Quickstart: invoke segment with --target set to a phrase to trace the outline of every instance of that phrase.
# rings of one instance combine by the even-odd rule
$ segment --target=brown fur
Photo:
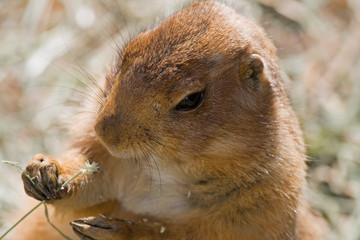
[[[79,122],[73,143],[67,152],[56,160],[52,156],[38,155],[26,167],[40,186],[36,188],[24,178],[25,188],[28,194],[39,199],[52,198],[49,204],[56,213],[50,216],[61,229],[71,235],[70,221],[80,217],[94,216],[99,218],[89,218],[73,221],[72,226],[82,239],[177,239],[181,240],[210,239],[300,239],[313,240],[322,238],[317,228],[317,221],[308,208],[303,195],[305,187],[305,151],[301,130],[287,98],[278,66],[275,48],[261,28],[236,13],[231,9],[217,2],[197,2],[167,19],[154,29],[140,34],[129,42],[112,75],[108,76],[101,107],[89,123]],[[41,239],[63,239],[50,228],[40,231],[46,224],[41,213],[30,217],[27,224],[22,224],[17,239]],[[188,95],[204,90],[205,94],[203,102],[194,110],[182,112],[175,110],[175,106]],[[78,177],[63,191],[59,191],[59,185],[79,171],[86,159],[100,164],[100,170],[92,175],[85,174]],[[98,214],[116,218],[102,218]]]

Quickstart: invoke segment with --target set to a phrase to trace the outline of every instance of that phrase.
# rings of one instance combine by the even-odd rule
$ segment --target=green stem
[[[45,211],[45,215],[48,223],[63,237],[68,240],[72,240],[71,238],[67,236],[50,221],[48,214],[48,209],[45,203],[44,202]]]
[[[45,200],[44,200],[40,202],[32,209],[19,220],[9,229],[0,237],[0,240],[2,239],[13,229],[21,222],[29,215],[41,205],[45,203]]]
[[[29,174],[19,163],[12,161],[10,161],[2,160],[3,163],[13,166],[17,168],[22,171],[35,187],[36,187],[35,183],[32,180]]]
[[[64,183],[62,184],[61,189],[65,189],[63,188],[70,182],[84,172],[80,171],[71,178]]]
[[[1,240],[11,231],[21,222],[29,215],[41,205],[44,204],[45,210],[45,215],[48,222],[54,229],[66,239],[68,240],[72,240],[71,238],[67,236],[63,233],[53,224],[51,222],[48,215],[48,210],[46,204],[46,200],[42,200],[44,201],[39,202],[36,206],[27,213],[19,220],[6,231],[0,238],[0,240]],[[23,171],[27,178],[31,181],[33,185],[37,188],[37,185],[35,184],[34,183],[30,177],[29,173],[24,169],[23,169],[21,165],[15,162],[7,161],[1,161],[4,163],[14,166]],[[70,182],[80,175],[80,174],[85,173],[85,172],[81,170],[71,178],[64,183],[62,184],[61,189],[62,189]]]

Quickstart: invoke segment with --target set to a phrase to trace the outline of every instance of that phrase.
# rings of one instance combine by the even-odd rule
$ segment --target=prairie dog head
[[[125,50],[110,92],[98,115],[95,125],[95,131],[105,146],[112,155],[122,158],[146,157],[149,153],[157,155],[164,161],[168,159],[182,160],[203,157],[207,159],[236,156],[248,156],[250,151],[257,151],[275,135],[271,134],[276,131],[277,111],[287,102],[278,73],[275,49],[261,29],[251,22],[235,13],[232,9],[215,2],[197,2],[165,20],[155,29],[142,33],[130,41]]]

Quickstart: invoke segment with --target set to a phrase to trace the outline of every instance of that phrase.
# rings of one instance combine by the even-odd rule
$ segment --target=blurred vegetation
[[[96,78],[101,79],[115,57],[115,50],[140,27],[146,27],[163,15],[165,9],[170,12],[174,7],[174,1],[158,0],[147,1],[143,0],[130,1],[120,0],[67,1],[55,0],[1,0],[0,5],[0,160],[11,160],[24,164],[37,152],[56,154],[66,142],[66,133],[62,123],[70,122],[76,111],[66,105],[75,105],[73,95],[77,92],[72,90],[86,91],[84,73],[82,69]],[[309,162],[309,196],[314,206],[322,212],[329,222],[332,231],[328,239],[360,239],[360,160],[360,61],[360,0],[258,0],[251,2],[253,16],[266,30],[278,49],[281,65],[291,81],[289,89],[294,107],[302,123],[308,148]],[[9,167],[0,165],[0,227],[0,231],[9,224],[3,218],[5,212],[19,204],[16,200],[22,187],[18,173]]]

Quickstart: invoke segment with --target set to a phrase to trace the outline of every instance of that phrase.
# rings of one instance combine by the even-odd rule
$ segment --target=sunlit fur
[[[100,163],[100,171],[91,175],[82,175],[69,184],[67,195],[50,203],[54,212],[50,217],[56,225],[69,235],[73,235],[69,222],[76,218],[101,215],[134,220],[136,224],[109,220],[109,224],[117,229],[105,228],[94,232],[91,228],[78,230],[94,239],[208,239],[255,239],[321,239],[316,217],[311,213],[304,198],[305,183],[305,151],[301,130],[285,93],[274,47],[261,28],[220,3],[208,1],[195,3],[167,19],[154,29],[141,33],[128,43],[111,73],[107,76],[105,85],[94,94],[95,107],[89,111],[83,121],[75,121],[72,133],[74,137],[68,150],[58,158],[59,179],[67,179],[79,171],[86,159]],[[46,224],[41,210],[19,226],[16,239],[63,239]],[[175,107],[186,95],[204,90],[205,94],[203,102],[194,110],[183,112],[176,111]],[[29,169],[36,168],[36,158],[27,165]]]

